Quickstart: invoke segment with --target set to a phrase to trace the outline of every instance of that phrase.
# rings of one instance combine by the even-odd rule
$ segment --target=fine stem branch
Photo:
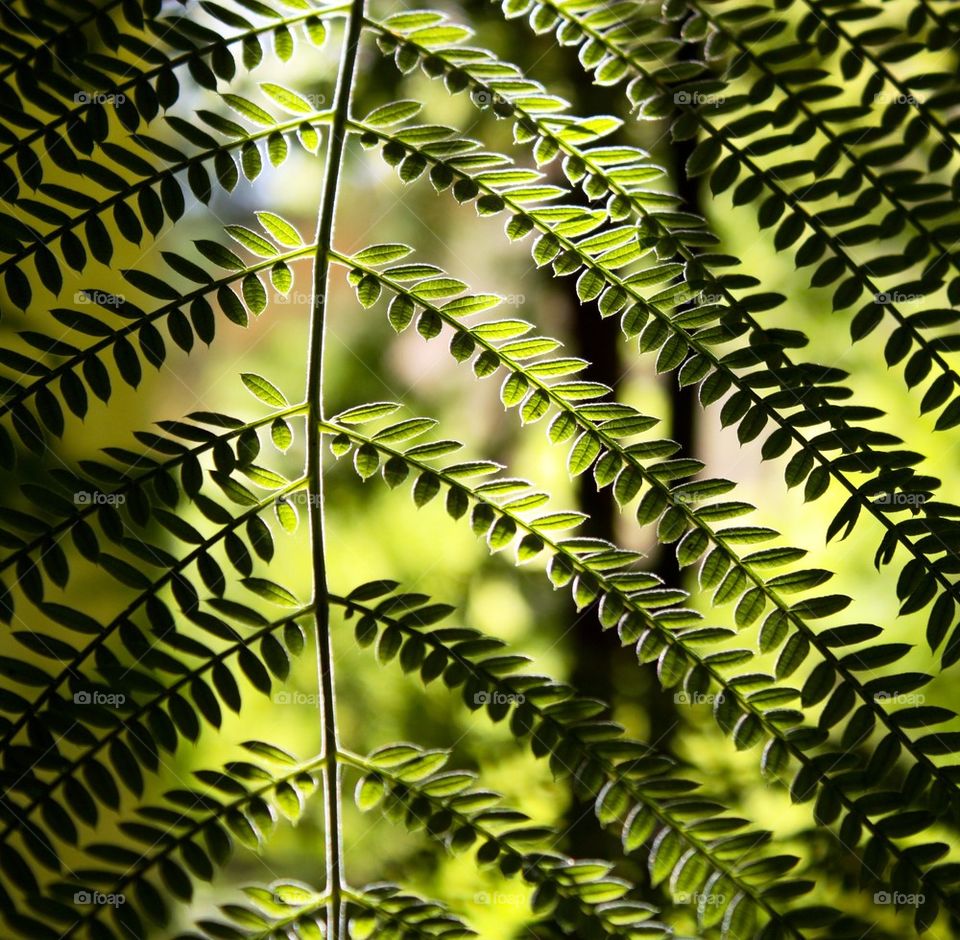
[[[323,391],[323,366],[330,265],[328,255],[332,243],[336,208],[356,64],[365,10],[365,0],[353,0],[347,25],[334,99],[334,114],[328,143],[318,221],[313,273],[313,291],[308,343],[306,398],[308,405],[306,473],[311,498],[308,502],[310,538],[313,569],[313,602],[315,609],[318,667],[321,709],[321,750],[324,755],[323,779],[326,822],[326,892],[329,896],[326,937],[330,940],[339,940],[346,935],[345,911],[343,903],[343,859],[340,818],[340,771],[337,758],[338,742],[335,699],[335,687],[325,551],[321,422],[324,414]]]

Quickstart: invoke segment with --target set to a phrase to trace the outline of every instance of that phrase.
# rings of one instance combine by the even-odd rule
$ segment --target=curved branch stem
[[[333,654],[331,638],[326,562],[323,496],[322,432],[320,426],[324,413],[323,390],[323,364],[326,328],[325,312],[329,285],[329,252],[332,242],[353,85],[365,11],[365,0],[353,0],[346,31],[334,101],[334,114],[329,137],[319,213],[314,261],[312,306],[309,330],[306,394],[309,410],[306,467],[310,497],[308,504],[313,573],[313,599],[315,613],[321,709],[321,750],[325,755],[323,777],[326,818],[326,892],[329,896],[326,937],[330,940],[339,940],[346,936],[346,918],[343,903],[343,855],[340,828],[340,777]]]

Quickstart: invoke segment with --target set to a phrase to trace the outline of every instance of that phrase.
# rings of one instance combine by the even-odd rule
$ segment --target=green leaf
[[[367,114],[362,123],[374,127],[387,127],[401,123],[416,115],[424,107],[420,102],[413,100],[400,100],[376,108]]]
[[[306,114],[311,113],[315,110],[310,102],[295,92],[283,86],[267,82],[262,82],[259,87],[270,97],[291,114]]]
[[[286,246],[297,247],[301,246],[303,242],[297,230],[288,222],[276,214],[265,211],[258,211],[256,215],[261,224],[268,233],[272,235],[277,242]]]
[[[361,425],[387,416],[396,412],[402,406],[392,402],[374,402],[367,404],[355,406],[334,416],[333,421],[341,424],[354,425]]]
[[[280,408],[288,406],[288,402],[281,392],[271,383],[262,377],[253,373],[241,373],[241,378],[244,384],[258,399],[271,406]]]
[[[288,590],[267,579],[252,577],[242,579],[241,583],[249,590],[268,601],[286,607],[296,607],[300,606],[296,597]]]
[[[222,96],[225,103],[238,113],[257,124],[267,126],[275,125],[276,121],[271,115],[258,105],[241,96],[227,93]]]
[[[251,230],[239,225],[230,225],[225,227],[225,232],[253,253],[266,258],[274,256],[278,253],[276,248],[264,238]]]
[[[575,441],[568,458],[568,471],[571,476],[576,476],[586,471],[594,462],[601,452],[601,443],[592,432],[584,431]]]

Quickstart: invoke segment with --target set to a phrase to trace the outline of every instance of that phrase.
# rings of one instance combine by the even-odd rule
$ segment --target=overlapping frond
[[[960,32],[960,16],[935,0],[910,7],[823,2],[501,0],[505,27],[551,36],[589,82],[626,91],[604,114],[575,115],[554,89],[483,47],[446,13],[349,2],[206,0],[177,7],[154,0],[15,0],[0,8],[0,272],[8,331],[0,355],[0,462],[8,482],[0,509],[0,676],[0,917],[15,936],[104,940],[153,936],[228,862],[234,844],[260,852],[278,822],[322,812],[326,846],[322,889],[284,876],[201,920],[182,938],[476,937],[464,911],[388,882],[352,887],[343,864],[340,775],[356,779],[355,800],[443,849],[530,887],[529,929],[544,937],[674,937],[674,921],[726,940],[887,935],[817,880],[823,838],[838,882],[907,897],[918,932],[960,917],[956,847],[959,734],[950,707],[902,703],[937,677],[905,665],[913,645],[885,639],[886,624],[854,620],[855,598],[825,589],[833,576],[756,519],[741,490],[654,429],[662,422],[588,376],[589,361],[564,352],[552,321],[536,325],[405,244],[380,240],[349,252],[333,237],[348,138],[379,154],[407,185],[422,180],[463,207],[459,221],[498,215],[543,273],[574,281],[581,312],[614,318],[656,372],[687,388],[746,444],[757,440],[809,502],[842,492],[828,541],[870,524],[880,533],[876,568],[900,566],[894,589],[900,615],[923,614],[927,643],[945,669],[959,661],[960,509],[879,407],[856,400],[856,374],[806,357],[808,323],[777,321],[793,298],[743,269],[696,206],[685,205],[660,160],[634,143],[631,121],[656,121],[691,153],[682,172],[715,196],[755,207],[758,226],[849,322],[850,337],[903,376],[906,400],[948,444],[960,422],[955,304],[959,296],[957,78],[944,63]],[[362,479],[408,487],[417,508],[439,501],[495,553],[537,567],[618,638],[679,702],[710,699],[716,729],[802,805],[820,832],[789,839],[752,823],[687,770],[613,721],[607,705],[543,674],[504,641],[445,621],[454,609],[386,578],[340,593],[327,586],[323,459],[330,453]],[[589,519],[497,461],[471,457],[446,421],[352,394],[337,415],[325,408],[322,367],[331,276],[341,269],[363,309],[380,308],[393,330],[446,341],[452,358],[480,380],[496,376],[504,410],[546,430],[570,476],[610,490],[623,515],[676,557],[690,592],[645,568],[641,553],[579,531]],[[473,772],[447,769],[449,750],[387,741],[364,757],[338,738],[333,640],[367,650],[489,715],[564,781],[620,845],[605,859],[571,858],[558,825],[513,810]],[[297,262],[311,262],[305,396],[299,403],[279,380],[243,370],[254,417],[200,410],[95,453],[48,463],[74,426],[158,369],[287,302]],[[257,695],[275,698],[312,633],[319,649],[320,747],[304,761],[272,741],[240,740],[224,767],[176,780],[169,764]],[[241,182],[288,174],[297,148],[323,173],[315,240],[274,210],[233,212]],[[406,78],[417,70],[513,130],[508,154],[489,147],[482,119],[474,137],[435,119]],[[312,584],[288,586],[272,575],[280,535],[304,537]],[[400,92],[385,95],[370,87],[361,57],[393,60]],[[216,217],[230,205],[214,236],[180,241],[193,213]],[[342,37],[339,74],[328,100],[316,78],[330,62],[330,34]],[[265,74],[270,60],[309,64],[289,82]]]

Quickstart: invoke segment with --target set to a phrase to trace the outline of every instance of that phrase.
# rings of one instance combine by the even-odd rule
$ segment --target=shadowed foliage
[[[941,0],[877,3],[824,0],[507,0],[411,10],[376,0],[11,0],[0,8],[0,275],[4,318],[0,365],[0,677],[0,914],[3,936],[40,939],[469,937],[481,934],[461,896],[426,898],[419,883],[352,882],[349,861],[357,810],[410,831],[433,860],[460,855],[517,890],[523,909],[494,937],[856,939],[960,935],[960,730],[942,674],[959,661],[960,513],[936,475],[960,427],[960,313],[959,10]],[[329,531],[328,507],[360,487],[362,497],[442,509],[486,547],[573,598],[543,616],[557,644],[571,630],[578,663],[562,678],[417,584],[360,572],[349,585],[330,575],[343,552]],[[439,695],[493,721],[530,768],[543,761],[569,801],[547,819],[514,806],[451,740],[389,741],[359,754],[346,734],[335,646],[408,676],[406,697]],[[447,349],[470,396],[496,384],[501,420],[522,443],[536,436],[580,503],[572,508],[498,457],[444,406],[357,396],[328,343],[336,316]],[[395,177],[425,205],[438,199],[461,227],[487,233],[565,299],[526,316],[502,284],[470,284],[434,246],[376,237],[398,213]],[[708,425],[809,504],[808,544],[849,540],[874,557],[862,598],[830,585],[836,575],[768,524],[779,514],[739,482],[714,474],[694,432]],[[113,417],[148,397],[180,401],[195,362],[227,345],[229,384],[251,393],[234,408],[171,413],[123,438],[111,434]],[[290,703],[299,659],[316,658],[312,754],[296,757],[283,740],[235,734],[259,705]],[[261,852],[282,819],[298,824],[321,878],[287,869],[231,895],[218,878],[237,846]],[[250,371],[242,330],[264,337],[264,324],[285,332],[284,367],[267,376]],[[676,738],[685,711],[737,774],[725,779]],[[309,229],[269,202],[309,192]],[[737,795],[737,780],[763,776],[776,807]],[[625,377],[635,367],[668,395],[638,400]],[[352,537],[379,547],[385,531],[360,520]],[[351,697],[349,725],[376,723]],[[453,536],[436,515],[436,555]],[[629,703],[653,717],[637,735]],[[885,620],[861,613],[883,593]],[[354,352],[378,378],[381,359]],[[188,765],[191,747],[217,765]]]

